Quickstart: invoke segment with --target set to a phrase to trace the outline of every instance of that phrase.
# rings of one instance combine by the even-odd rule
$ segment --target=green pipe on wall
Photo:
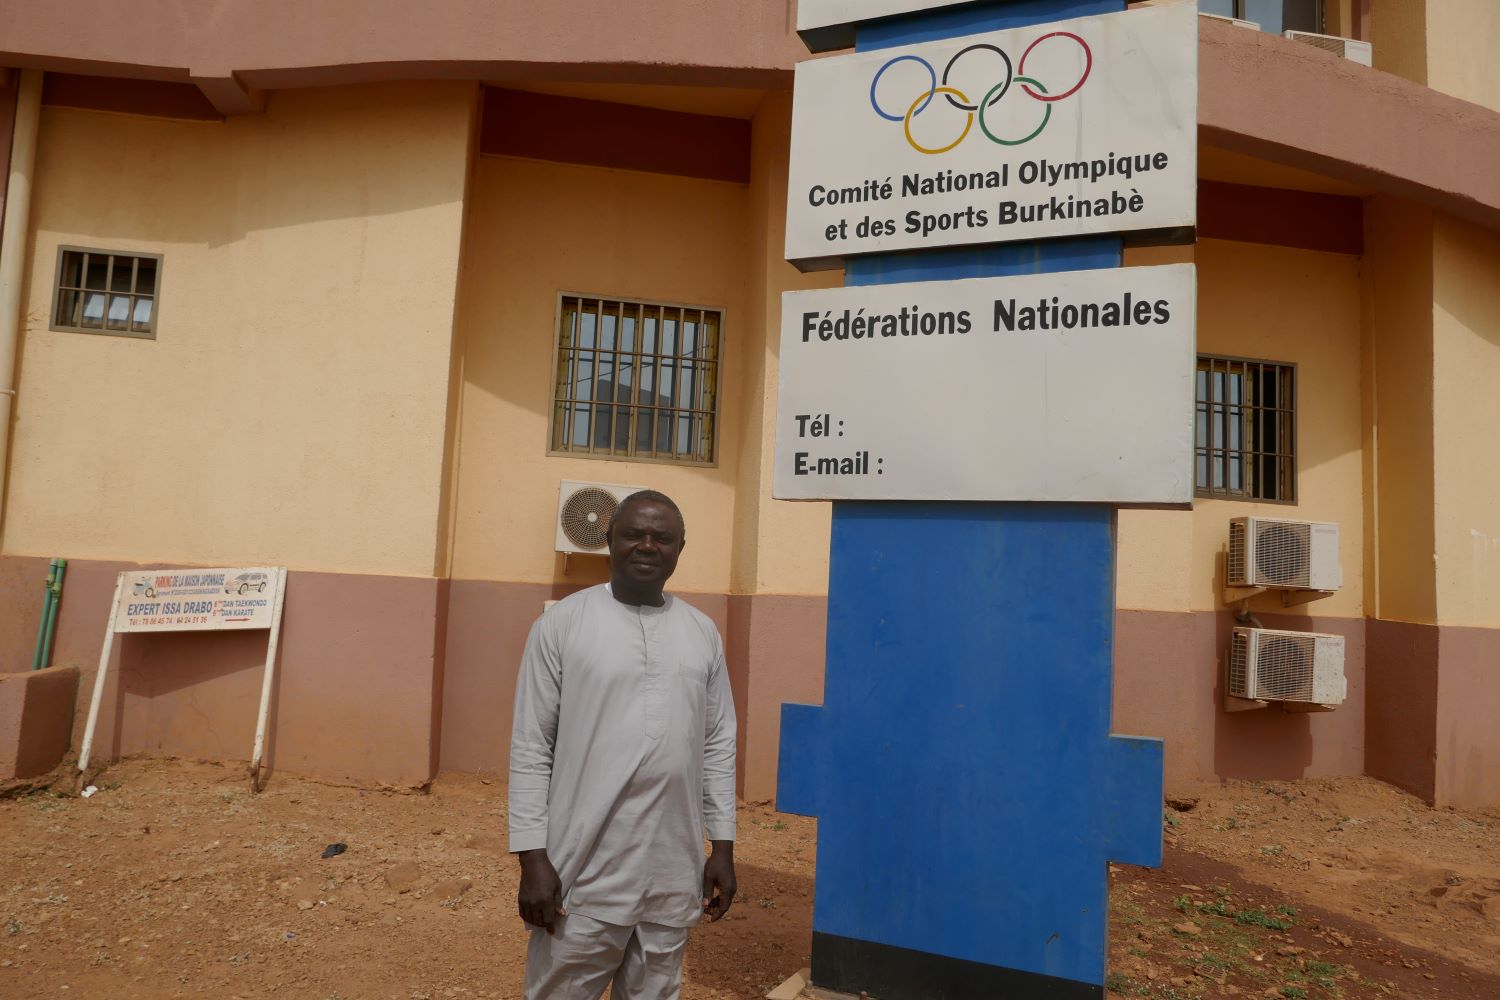
[[[46,594],[33,661],[33,670],[40,670],[50,665],[58,609],[60,602],[67,563],[66,559],[55,558],[50,561],[48,575],[45,583]]]
[[[41,669],[42,651],[47,630],[47,622],[53,598],[52,588],[55,572],[55,559],[53,565],[50,566],[45,584],[46,594],[42,611],[39,620],[39,626],[34,649],[32,667],[33,671]]]

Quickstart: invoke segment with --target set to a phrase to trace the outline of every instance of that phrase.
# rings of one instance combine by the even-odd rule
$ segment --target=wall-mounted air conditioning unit
[[[607,550],[606,532],[612,517],[620,502],[629,495],[639,491],[642,487],[565,480],[561,482],[556,523],[556,551],[569,554],[605,554]]]
[[[1227,693],[1234,698],[1328,706],[1341,705],[1348,694],[1344,672],[1345,642],[1343,636],[1245,627],[1235,627],[1232,634],[1228,665]]]
[[[1285,38],[1305,43],[1366,66],[1372,66],[1373,54],[1371,43],[1329,35],[1291,30],[1282,33]]]
[[[1336,591],[1341,585],[1342,577],[1339,559],[1339,527],[1334,523],[1253,517],[1231,518],[1226,573],[1228,587],[1272,588],[1326,592]]]
[[[1259,23],[1247,20],[1222,15],[1206,13],[1200,11],[1198,16],[1222,22],[1225,22],[1234,26],[1245,28],[1258,31],[1261,27]]]

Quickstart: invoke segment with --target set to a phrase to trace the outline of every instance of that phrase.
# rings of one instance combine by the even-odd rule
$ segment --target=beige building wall
[[[1297,364],[1298,502],[1294,505],[1199,499],[1191,511],[1121,510],[1119,517],[1117,606],[1123,610],[1212,611],[1224,608],[1222,554],[1227,544],[1229,518],[1249,515],[1339,522],[1344,583],[1340,591],[1307,609],[1318,616],[1358,617],[1364,614],[1361,392],[1361,308],[1359,262],[1355,257],[1261,245],[1204,239],[1196,247],[1199,289],[1197,348],[1203,353]],[[1281,610],[1276,594],[1252,601],[1252,610]],[[1127,263],[1148,263],[1161,255],[1131,252]]]
[[[1373,584],[1370,617],[1416,623],[1436,623],[1438,612],[1431,568],[1435,546],[1433,511],[1434,407],[1432,338],[1433,268],[1432,214],[1425,209],[1382,197],[1367,200],[1365,273],[1369,332],[1366,345],[1371,434],[1374,446],[1371,489],[1368,493],[1372,523],[1370,573]]]
[[[366,86],[277,93],[265,114],[216,123],[182,122],[47,107],[42,115],[32,218],[31,258],[3,545],[5,554],[67,554],[70,558],[195,564],[276,563],[299,569],[424,576],[434,573],[450,350],[473,86],[455,83]],[[49,331],[54,266],[61,245],[163,254],[155,341]]]
[[[1435,590],[1439,621],[1438,709],[1434,741],[1438,752],[1433,799],[1440,804],[1476,805],[1492,803],[1500,796],[1500,778],[1494,771],[1500,756],[1500,729],[1494,722],[1500,711],[1500,641],[1500,463],[1495,460],[1497,436],[1500,432],[1500,280],[1500,238],[1494,233],[1439,216],[1433,228],[1433,288],[1434,454]]]
[[[1428,8],[1452,1],[1440,0],[1430,4],[1428,0],[1372,0],[1368,22],[1365,28],[1365,38],[1372,42],[1374,68],[1426,84],[1428,76]]]
[[[1362,306],[1358,257],[1220,240],[1202,240],[1190,251],[1163,249],[1129,251],[1126,265],[1158,264],[1189,256],[1198,264],[1198,351],[1204,353],[1297,365],[1298,503],[1286,504],[1198,499],[1190,511],[1121,510],[1119,516],[1113,730],[1117,732],[1164,737],[1168,792],[1188,793],[1197,782],[1227,778],[1283,778],[1362,773],[1364,750],[1364,455],[1361,362]],[[1349,698],[1336,712],[1292,716],[1275,709],[1233,713],[1223,711],[1223,672],[1233,615],[1223,602],[1224,560],[1230,518],[1245,515],[1339,522],[1344,585],[1335,595],[1287,610],[1275,592],[1251,600],[1250,609],[1265,627],[1336,633],[1345,637]]]
[[[244,64],[268,80],[327,88],[270,91],[268,111],[220,122],[163,120],[49,107],[44,115],[29,249],[32,258],[0,570],[18,594],[54,553],[72,558],[58,659],[92,668],[114,572],[133,562],[281,562],[293,567],[271,753],[274,764],[343,778],[422,784],[438,766],[500,767],[514,662],[542,600],[605,577],[601,558],[564,560],[552,550],[557,481],[568,478],[658,486],[683,501],[692,539],[675,584],[724,631],[744,731],[743,790],[753,799],[772,793],[781,702],[820,700],[830,506],[770,499],[781,292],[841,283],[837,272],[801,276],[781,259],[790,97],[771,92],[755,113],[749,185],[476,156],[474,83],[342,84],[367,72],[414,76],[478,62],[408,58],[399,30],[321,62],[264,52]],[[1199,501],[1194,510],[1120,513],[1117,729],[1168,736],[1169,776],[1289,777],[1369,770],[1444,801],[1494,800],[1496,626],[1500,624],[1500,517],[1489,430],[1500,423],[1496,238],[1383,195],[1368,199],[1365,258],[1208,240],[1187,253],[1200,264],[1200,349],[1299,364],[1300,502],[1294,506]],[[556,298],[560,290],[707,304],[726,310],[717,462],[710,468],[547,457]],[[1225,42],[1205,27],[1205,71],[1242,83],[1273,64],[1325,87],[1330,99],[1288,118],[1275,100],[1204,102],[1210,140],[1286,163],[1248,183],[1283,183],[1292,167],[1327,171],[1336,191],[1353,181],[1487,218],[1496,201],[1471,172],[1436,169],[1489,140],[1484,115],[1374,73],[1276,56],[1281,46]],[[1269,626],[1344,631],[1350,643],[1351,701],[1331,715],[1224,714],[1215,684],[1230,619],[1220,601],[1227,520],[1244,513],[1338,521],[1343,528],[1344,588],[1288,616],[1273,595],[1251,605]],[[120,645],[100,746],[234,758],[251,730],[261,639],[231,637],[134,637]],[[1376,66],[1497,110],[1500,10],[1492,0],[1369,0]],[[48,331],[52,268],[66,244],[165,254],[157,340],[147,342]],[[566,30],[521,31],[509,39],[540,77],[569,72],[654,84],[713,81],[742,88],[785,86],[796,44],[783,27],[739,37],[740,57],[698,70],[691,61],[621,63],[617,38],[580,52]],[[1333,126],[1432,109],[1409,161]],[[85,22],[66,47],[14,45],[63,73],[80,38],[115,59],[120,39]],[[712,87],[673,86],[698,111],[749,113]],[[28,644],[35,625],[17,613],[0,619],[11,645]],[[1343,32],[1364,0],[1333,0],[1329,29]],[[221,76],[206,89],[244,112],[253,104]],[[175,56],[130,65],[124,77],[188,66]],[[439,26],[464,44],[476,36],[454,21]],[[185,43],[165,17],[155,37]]]
[[[553,550],[558,482],[567,479],[647,486],[668,492],[684,507],[690,541],[671,585],[714,617],[724,635],[742,726],[741,787],[751,799],[772,797],[781,700],[820,700],[830,505],[776,502],[770,496],[781,294],[785,289],[838,285],[839,272],[802,276],[782,259],[790,117],[790,95],[773,92],[754,113],[749,185],[500,157],[480,157],[471,189],[460,309],[463,361],[452,528],[453,603],[448,622],[443,766],[477,770],[502,766],[515,663],[543,599],[607,578],[603,557],[562,557]],[[713,468],[548,455],[557,298],[561,291],[705,305],[725,310],[717,464]]]
[[[1435,553],[1432,323],[1433,317],[1433,221],[1431,211],[1387,197],[1366,200],[1365,219],[1367,252],[1364,269],[1366,308],[1365,372],[1367,426],[1367,579],[1371,582],[1368,637],[1365,771],[1428,798],[1433,797],[1438,693],[1437,605],[1433,571]]]
[[[775,794],[782,703],[818,703],[822,702],[831,503],[792,503],[772,499],[776,407],[782,292],[790,290],[839,286],[843,275],[836,270],[803,275],[785,261],[783,256],[790,132],[790,94],[772,92],[764,98],[753,120],[752,143],[750,260],[750,308],[755,325],[763,332],[745,366],[744,448],[739,465],[734,554],[729,605],[729,662],[741,729],[741,790],[750,800],[770,800]]]
[[[1495,503],[1500,476],[1489,456],[1500,415],[1495,386],[1500,380],[1500,297],[1493,276],[1500,267],[1500,241],[1493,234],[1408,205],[1372,198],[1367,215],[1369,232],[1367,379],[1374,451],[1370,500],[1373,521],[1371,574],[1378,591],[1368,630],[1367,771],[1445,806],[1493,803],[1500,790],[1492,763],[1500,756],[1500,731],[1493,725],[1500,706],[1493,665],[1500,661],[1500,542],[1500,510]]]
[[[453,578],[532,583],[593,583],[606,578],[605,559],[593,556],[563,557],[554,551],[559,481],[567,479],[649,487],[667,492],[682,506],[690,540],[672,585],[676,590],[724,594],[728,589],[736,470],[740,453],[741,367],[758,338],[746,309],[746,187],[740,184],[500,157],[481,157],[475,169],[468,234],[462,315],[464,360],[451,566]],[[558,297],[561,291],[698,305],[723,309],[720,420],[715,467],[548,456]]]
[[[1431,87],[1493,110],[1500,110],[1500,75],[1495,72],[1495,55],[1500,49],[1500,5],[1491,0],[1427,0],[1426,9],[1427,84]]]
[[[1495,233],[1439,217],[1433,232],[1433,364],[1435,384],[1443,388],[1433,399],[1434,472],[1435,476],[1436,596],[1439,621],[1445,625],[1500,628],[1500,433],[1500,238]]]
[[[1494,54],[1500,47],[1500,5],[1490,0],[1374,0],[1364,35],[1372,42],[1375,67],[1493,110],[1500,110],[1500,76],[1494,72]],[[1330,16],[1330,32],[1348,34],[1337,29],[1347,15],[1341,9],[1336,16]]]
[[[787,291],[841,286],[843,278],[840,269],[803,274],[785,261],[784,248],[791,109],[791,94],[774,91],[765,97],[754,119],[749,252],[749,308],[751,324],[763,332],[743,363],[746,407],[742,421],[745,446],[740,456],[735,531],[735,552],[731,586],[734,594],[826,595],[831,504],[772,500],[782,294]]]

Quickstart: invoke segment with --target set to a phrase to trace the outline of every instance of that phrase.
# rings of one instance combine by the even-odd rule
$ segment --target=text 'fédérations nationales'
[[[1117,298],[1103,301],[1065,302],[1058,295],[1029,302],[1011,298],[996,298],[993,305],[993,328],[994,332],[1063,331],[1077,329],[1103,329],[1166,324],[1172,319],[1169,300],[1142,297],[1127,291]],[[969,310],[928,310],[914,304],[887,312],[847,309],[837,313],[828,310],[802,312],[801,341],[845,342],[879,338],[961,335],[973,330],[973,316]]]
[[[1000,200],[992,208],[971,205],[962,210],[934,213],[912,209],[899,219],[869,215],[854,225],[856,238],[892,236],[899,231],[925,236],[940,231],[1021,223],[1025,224],[1093,217],[1121,216],[1143,212],[1146,198],[1128,184],[1137,175],[1167,171],[1171,160],[1165,152],[1147,152],[1057,163],[1044,159],[1022,161],[1013,172],[1009,162],[991,170],[918,172],[883,178],[868,178],[854,185],[813,184],[806,196],[812,207],[872,206],[902,198],[922,198],[953,193],[984,192],[1010,187],[1013,179],[1023,186],[1054,188],[1064,184],[1093,185],[1104,183],[1117,185],[1096,195],[1050,195],[1038,201]],[[824,237],[830,241],[850,239],[849,219],[827,225]]]

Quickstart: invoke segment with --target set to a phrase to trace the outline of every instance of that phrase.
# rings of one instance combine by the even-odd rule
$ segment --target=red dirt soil
[[[443,775],[427,796],[332,786],[278,774],[255,796],[239,767],[137,757],[118,763],[96,778],[100,791],[88,800],[39,790],[0,800],[0,998],[199,998],[519,998],[526,934],[515,914],[516,869],[505,852],[504,783],[467,775]],[[1189,812],[1168,811],[1166,870],[1113,869],[1110,995],[1181,999],[1272,995],[1290,999],[1402,997],[1499,998],[1500,814],[1438,812],[1375,781],[1343,779],[1271,785],[1241,783],[1207,791]],[[812,821],[749,805],[742,808],[737,863],[741,894],[727,919],[693,932],[687,960],[684,1000],[758,998],[808,962],[816,827]],[[325,845],[347,843],[345,854],[322,860]]]

